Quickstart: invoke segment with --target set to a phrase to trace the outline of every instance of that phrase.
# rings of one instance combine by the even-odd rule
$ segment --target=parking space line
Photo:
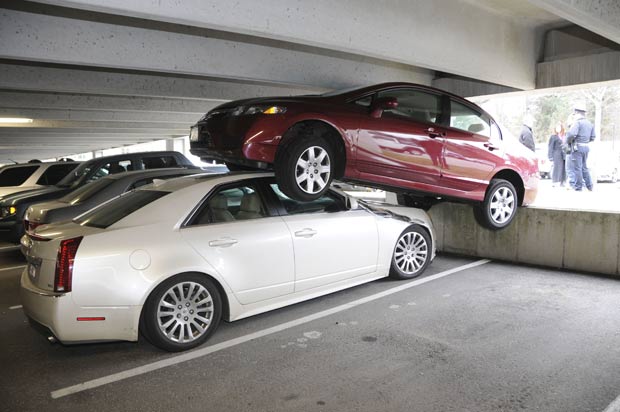
[[[620,412],[620,396],[618,396],[612,403],[608,405],[608,407],[602,412]]]
[[[489,259],[483,259],[416,280],[407,283],[375,294],[310,315],[306,316],[265,329],[207,347],[199,349],[141,366],[53,391],[50,393],[52,398],[56,399],[140,375],[201,357],[253,340],[276,333],[350,309],[405,290],[466,270],[488,263]]]
[[[11,267],[5,268],[1,268],[0,271],[5,271],[17,269],[26,267],[28,265],[20,265],[18,266]]]
[[[13,310],[20,309],[24,306],[21,305],[17,305],[9,307],[9,310]]]

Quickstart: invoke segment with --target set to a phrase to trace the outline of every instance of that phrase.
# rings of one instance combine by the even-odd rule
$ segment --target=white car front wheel
[[[425,229],[418,225],[412,225],[405,230],[399,237],[394,248],[391,265],[390,276],[396,279],[412,279],[422,274],[430,262],[432,248],[431,247],[431,240],[429,235]]]

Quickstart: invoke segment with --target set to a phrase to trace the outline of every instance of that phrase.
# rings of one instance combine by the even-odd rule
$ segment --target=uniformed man
[[[574,151],[570,154],[572,166],[574,172],[575,184],[574,189],[577,191],[582,191],[584,182],[587,189],[593,191],[593,185],[587,164],[587,160],[589,152],[589,143],[595,139],[595,132],[593,124],[585,118],[586,109],[584,101],[579,101],[574,103],[574,120],[572,125],[567,133],[567,142],[574,145]]]
[[[523,126],[519,137],[519,141],[524,145],[530,149],[530,150],[535,151],[535,144],[532,131],[534,120],[532,116],[528,114],[524,117],[523,122]]]

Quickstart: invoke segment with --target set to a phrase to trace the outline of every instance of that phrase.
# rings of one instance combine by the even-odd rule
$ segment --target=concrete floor
[[[160,411],[452,411],[603,411],[620,393],[620,284],[618,280],[492,262],[436,280],[304,324],[192,360],[53,400],[52,391],[176,356],[158,351],[147,343],[114,343],[73,346],[51,345],[29,326],[19,306],[18,287],[19,269],[4,269],[23,264],[16,252],[0,254],[0,410],[15,411],[54,410],[72,411],[137,410]],[[208,345],[223,342],[390,289],[405,283],[385,280],[230,324],[223,324]],[[469,258],[440,255],[428,269],[427,276],[475,261]]]

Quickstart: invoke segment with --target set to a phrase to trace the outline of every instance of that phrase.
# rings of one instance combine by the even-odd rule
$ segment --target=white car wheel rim
[[[399,270],[408,275],[416,274],[425,264],[428,256],[428,247],[426,239],[419,232],[408,232],[401,236],[397,243],[394,254],[394,260]]]
[[[508,187],[501,187],[493,193],[489,207],[490,214],[493,221],[497,224],[503,224],[510,220],[515,210],[516,203],[514,194]]]
[[[174,285],[164,293],[158,304],[157,316],[158,324],[160,331],[171,341],[179,343],[185,343],[193,341],[201,337],[208,329],[212,321],[213,315],[213,301],[211,296],[204,286],[195,282],[182,282]]]
[[[329,156],[326,150],[318,146],[312,146],[305,150],[297,160],[295,176],[298,187],[304,192],[310,194],[315,194],[321,192],[326,186],[329,180],[331,173],[331,165]]]

